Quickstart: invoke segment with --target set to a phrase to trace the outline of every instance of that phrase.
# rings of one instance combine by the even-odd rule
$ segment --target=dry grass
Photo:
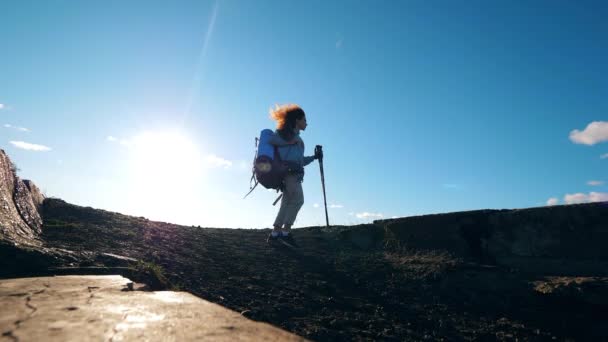
[[[448,271],[456,268],[462,261],[446,252],[434,250],[430,251],[405,250],[398,252],[384,252],[384,259],[396,269],[401,271],[407,274],[409,278],[424,280],[433,280],[440,277]]]

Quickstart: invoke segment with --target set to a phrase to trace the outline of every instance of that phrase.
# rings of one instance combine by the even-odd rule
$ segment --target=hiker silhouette
[[[306,130],[308,124],[304,110],[296,104],[286,104],[288,105],[277,106],[270,111],[270,117],[277,122],[277,128],[274,135],[269,140],[270,144],[277,147],[280,159],[288,165],[288,171],[283,180],[281,204],[273,225],[274,228],[269,237],[269,240],[281,239],[297,247],[297,245],[292,235],[290,234],[291,228],[304,202],[304,197],[302,185],[304,177],[304,167],[320,157],[319,155],[308,156],[304,156],[305,146],[303,139],[301,137],[300,132]]]

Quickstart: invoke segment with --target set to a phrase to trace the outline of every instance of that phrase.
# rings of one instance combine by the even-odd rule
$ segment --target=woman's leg
[[[282,195],[280,207],[273,225],[275,231],[280,231],[283,226],[285,222],[285,218],[291,201],[290,197],[294,191],[291,191],[289,187],[291,183],[287,179],[290,175],[286,175],[284,182],[285,182],[285,186],[283,190]]]
[[[283,230],[288,233],[294,223],[298,213],[302,206],[304,202],[304,198],[303,194],[302,183],[297,175],[288,175],[285,179],[285,190],[284,197],[287,192],[288,194],[288,201],[286,205],[284,218],[283,225],[284,223]]]

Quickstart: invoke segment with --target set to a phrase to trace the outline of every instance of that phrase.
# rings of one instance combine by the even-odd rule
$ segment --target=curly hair
[[[294,135],[293,131],[296,125],[296,120],[302,119],[305,115],[305,113],[301,107],[295,104],[288,104],[284,105],[276,105],[274,109],[270,108],[270,118],[277,121],[277,130],[279,134],[283,139],[287,140],[291,140]]]

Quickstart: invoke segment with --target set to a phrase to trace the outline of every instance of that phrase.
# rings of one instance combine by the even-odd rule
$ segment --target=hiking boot
[[[290,234],[286,236],[280,236],[280,239],[290,245],[294,247],[299,247],[292,234]]]
[[[280,235],[277,235],[273,236],[272,233],[270,233],[267,238],[267,243],[272,243],[277,242],[280,237]]]

